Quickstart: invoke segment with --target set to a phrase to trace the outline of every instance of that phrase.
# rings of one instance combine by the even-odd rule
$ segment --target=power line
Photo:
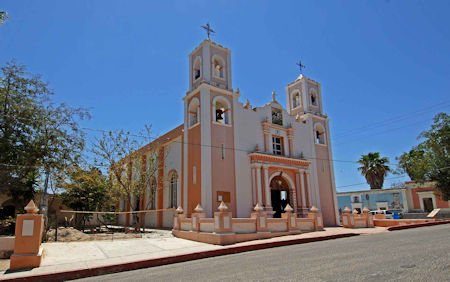
[[[401,115],[370,124],[355,128],[344,131],[336,134],[334,137],[338,139],[352,132],[356,131],[360,132],[365,129],[381,127],[392,124],[392,122],[396,122],[416,117],[418,115],[422,115],[430,112],[431,109],[435,108],[439,108],[446,107],[450,105],[450,101],[443,101],[438,104],[415,110],[415,111],[402,115]]]
[[[343,144],[355,141],[356,140],[358,140],[365,139],[365,138],[377,135],[388,133],[396,130],[400,130],[406,127],[424,123],[424,121],[419,121],[421,122],[416,122],[405,125],[404,125],[400,127],[393,128],[378,132],[362,136],[359,136],[356,138],[351,139],[347,141],[343,141],[335,143],[333,144],[336,145]]]
[[[356,186],[365,184],[369,184],[366,182],[362,182],[364,183],[358,183],[346,185],[338,186],[335,188],[339,189],[337,188],[342,188]],[[385,180],[389,180],[403,178],[408,177],[407,175],[402,175],[404,176],[393,177],[383,179]],[[436,170],[438,170],[449,169],[450,167],[450,166],[446,166],[448,167],[437,168]]]
[[[218,149],[222,149],[235,151],[239,151],[247,153],[251,153],[251,151],[244,149],[229,147],[225,147],[206,144],[197,143],[193,143],[175,140],[174,143],[184,144],[198,146],[213,148]],[[350,160],[342,160],[323,158],[307,157],[303,157],[303,159],[310,160],[320,160],[337,162],[348,163],[354,163],[358,164],[359,162],[358,161]],[[157,137],[149,136],[145,136],[127,133],[123,133],[124,135],[155,140],[159,138]],[[83,129],[88,130],[106,133],[111,132],[109,131],[100,129],[88,128],[84,127]],[[398,164],[394,163],[390,163],[390,165],[393,165],[398,166]]]
[[[338,186],[335,188],[339,189],[337,188],[342,188],[356,186],[365,184],[369,184],[367,182],[363,182],[361,183],[357,183],[346,185]],[[395,177],[385,178],[385,180],[389,180],[402,178],[409,177],[405,175],[406,176],[401,176]]]

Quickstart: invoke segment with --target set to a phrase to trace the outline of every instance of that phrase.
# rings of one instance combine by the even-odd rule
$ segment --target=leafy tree
[[[5,23],[9,16],[9,14],[5,11],[0,11],[0,24],[1,24]]]
[[[105,208],[109,209],[108,202],[108,189],[109,185],[107,177],[97,168],[83,169],[77,165],[67,170],[67,178],[57,185],[65,191],[61,195],[64,204],[76,211],[101,211]]]
[[[77,122],[89,116],[87,111],[81,108],[73,108],[64,104],[54,105],[50,99],[53,92],[48,88],[48,84],[42,81],[40,76],[27,74],[25,67],[12,62],[1,68],[0,85],[0,192],[10,195],[15,202],[16,209],[21,210],[26,203],[33,197],[38,184],[43,176],[44,180],[42,188],[44,192],[40,205],[46,213],[48,183],[51,175],[58,173],[70,165],[78,162],[84,146],[84,135]]]
[[[65,190],[61,195],[64,204],[76,211],[101,211],[109,208],[110,200],[109,202],[108,186],[109,186],[107,177],[98,169],[93,167],[88,169],[82,169],[79,165],[68,169],[65,179],[60,179],[59,187]],[[90,218],[93,214],[76,214],[75,220],[75,224],[83,229],[85,224],[86,220]]]
[[[404,172],[408,173],[411,179],[418,182],[431,181],[436,181],[436,188],[442,192],[444,200],[450,200],[450,115],[442,112],[436,115],[433,119],[434,124],[432,124],[430,129],[421,133],[418,138],[425,140],[415,147],[408,153],[402,154],[399,159],[399,173]]]
[[[158,170],[158,160],[161,154],[159,141],[157,140],[145,146],[143,142],[151,139],[151,130],[150,126],[146,126],[142,133],[135,138],[128,132],[122,130],[118,132],[111,132],[104,133],[100,139],[93,145],[93,152],[96,156],[96,164],[110,168],[109,169],[111,195],[118,201],[120,199],[125,199],[133,211],[139,210],[140,201],[143,195],[148,199],[145,209],[148,209],[156,191],[149,189],[151,180],[156,178]],[[134,216],[134,221],[137,221],[137,216]]]
[[[403,153],[401,156],[396,158],[399,164],[397,169],[394,173],[398,174],[402,174],[406,173],[413,181],[419,181],[429,179],[428,173],[430,169],[429,160],[428,162],[428,157],[425,152],[421,147],[423,146],[414,147],[414,148],[408,152]]]
[[[367,183],[370,185],[371,189],[381,189],[383,185],[384,179],[390,170],[388,165],[389,161],[386,157],[380,157],[379,151],[374,153],[369,153],[366,155],[362,155],[360,160],[357,162],[362,165],[357,169],[361,171],[361,175],[365,176]]]

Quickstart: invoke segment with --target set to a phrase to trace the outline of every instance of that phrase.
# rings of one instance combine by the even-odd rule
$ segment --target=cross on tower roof
[[[306,66],[302,64],[301,60],[297,63],[295,64],[298,65],[300,70],[300,74],[302,74],[303,69],[307,67]]]
[[[204,26],[201,27],[206,30],[208,38],[209,39],[210,39],[210,35],[211,33],[215,33],[216,32],[212,29],[211,28],[209,22]]]

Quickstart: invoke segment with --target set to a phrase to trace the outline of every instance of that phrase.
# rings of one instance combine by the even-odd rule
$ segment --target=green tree
[[[1,68],[0,85],[0,192],[10,195],[15,202],[16,209],[21,210],[26,203],[33,197],[38,184],[42,184],[42,189],[44,193],[40,205],[46,213],[48,184],[50,177],[71,165],[78,162],[84,146],[84,134],[77,122],[82,119],[88,117],[88,112],[81,108],[73,108],[64,104],[54,105],[50,98],[53,93],[49,88],[47,83],[43,82],[40,76],[27,74],[25,67],[12,62]]]
[[[109,185],[107,177],[97,168],[82,169],[81,167],[75,166],[67,170],[67,178],[57,185],[65,191],[61,194],[63,203],[74,210],[79,211],[101,211],[105,209],[109,209],[108,194],[108,189]]]
[[[5,23],[8,18],[9,18],[9,14],[5,11],[0,11],[0,24],[1,24]]]
[[[446,113],[442,112],[436,115],[433,119],[433,123],[430,129],[421,133],[418,138],[424,140],[419,145],[415,147],[408,153],[402,154],[399,158],[399,169],[398,173],[406,172],[412,180],[419,182],[432,181],[436,181],[436,188],[442,192],[443,200],[450,200],[450,115]]]
[[[79,165],[68,169],[64,180],[60,179],[58,186],[65,190],[61,195],[64,204],[76,211],[98,211],[109,210],[109,206],[110,204],[108,190],[109,185],[107,177],[98,169],[93,167],[88,169],[82,169]],[[83,230],[86,220],[92,217],[92,214],[75,214],[75,225]],[[97,215],[97,219],[101,222],[105,218]]]
[[[389,166],[387,165],[389,162],[388,158],[384,157],[381,158],[379,151],[374,153],[369,153],[366,155],[362,155],[358,163],[362,165],[358,169],[361,173],[361,175],[365,176],[367,183],[370,185],[371,189],[381,189],[383,185],[384,179],[390,170]]]
[[[398,162],[398,169],[393,173],[398,174],[402,174],[406,173],[413,181],[422,181],[430,178],[428,174],[430,169],[428,157],[425,151],[421,147],[423,146],[415,147],[408,152],[403,153],[401,156],[396,158]]]

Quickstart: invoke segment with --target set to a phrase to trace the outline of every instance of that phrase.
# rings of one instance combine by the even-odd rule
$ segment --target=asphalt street
[[[261,250],[156,267],[87,278],[81,281],[450,281],[450,224],[397,231],[318,242]]]

